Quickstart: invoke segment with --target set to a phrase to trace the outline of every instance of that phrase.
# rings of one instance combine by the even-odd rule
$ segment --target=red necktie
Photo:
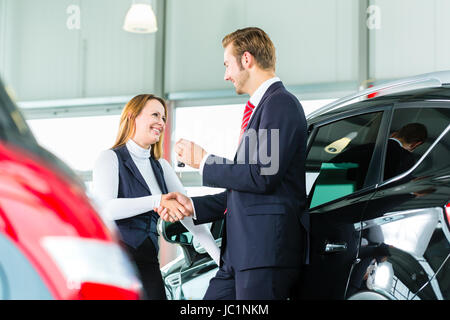
[[[249,100],[247,103],[245,108],[241,126],[241,129],[239,139],[239,143],[237,144],[240,144],[242,137],[245,131],[248,124],[250,118],[255,107]]]

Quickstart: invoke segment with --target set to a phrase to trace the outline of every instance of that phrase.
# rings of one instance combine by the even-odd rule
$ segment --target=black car
[[[381,299],[404,300],[450,300],[450,72],[437,72],[380,85],[341,99],[313,113],[308,116],[308,142],[306,168],[309,213],[311,222],[310,247],[310,264],[303,267],[301,289],[296,298],[303,299]],[[175,299],[200,299],[218,266],[194,243],[192,237],[179,222],[173,224],[160,222],[160,231],[166,240],[181,244],[184,255],[162,270],[169,297]],[[220,243],[222,222],[212,224],[213,233]]]

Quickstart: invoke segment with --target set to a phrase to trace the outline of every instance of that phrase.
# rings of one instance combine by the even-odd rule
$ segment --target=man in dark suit
[[[393,133],[388,141],[385,165],[384,178],[386,180],[410,169],[416,162],[412,153],[415,149],[426,141],[428,133],[426,127],[420,123],[411,123],[404,126],[399,130]]]
[[[306,201],[305,186],[305,165],[307,132],[304,112],[297,98],[286,90],[279,78],[275,76],[275,49],[271,40],[265,32],[257,28],[245,28],[227,35],[222,42],[224,49],[225,80],[232,82],[238,94],[249,93],[250,99],[246,106],[242,121],[240,143],[233,161],[209,154],[193,142],[180,139],[175,148],[179,160],[195,168],[200,168],[204,186],[227,188],[225,192],[214,195],[192,198],[193,206],[188,198],[180,194],[171,195],[186,206],[187,214],[194,214],[194,223],[199,224],[225,218],[225,228],[222,243],[220,269],[210,283],[204,299],[285,299],[291,297],[299,279],[300,269],[304,261],[305,236],[308,222],[303,215]],[[167,219],[166,213],[160,208],[161,217]]]

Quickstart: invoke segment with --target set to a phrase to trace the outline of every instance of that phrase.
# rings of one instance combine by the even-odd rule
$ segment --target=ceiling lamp
[[[136,3],[133,2],[132,7],[128,10],[123,27],[124,30],[129,32],[136,33],[153,33],[157,31],[157,23],[155,14],[150,4]]]

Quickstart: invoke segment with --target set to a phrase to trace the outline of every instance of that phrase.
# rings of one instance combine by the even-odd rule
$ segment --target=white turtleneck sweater
[[[125,144],[135,164],[148,186],[152,195],[138,198],[117,198],[119,182],[118,161],[116,154],[113,150],[106,150],[102,152],[95,163],[93,171],[93,191],[94,195],[99,202],[107,218],[111,220],[117,220],[132,217],[149,211],[160,206],[161,196],[162,192],[158,184],[149,160],[151,149],[142,148],[131,139]],[[179,192],[185,194],[187,193],[169,163],[164,159],[159,160],[162,167],[166,184],[169,192]]]
[[[132,217],[152,210],[160,206],[162,192],[158,184],[149,160],[151,149],[142,148],[131,139],[125,144],[135,164],[148,186],[152,195],[148,196],[133,198],[117,198],[118,194],[119,178],[118,160],[117,156],[113,150],[108,150],[102,151],[95,163],[93,171],[93,195],[96,202],[97,200],[102,215],[109,220],[117,220]],[[206,225],[194,225],[191,217],[187,217],[180,222],[187,228],[202,245],[214,260],[218,263],[220,254],[219,250],[215,243],[210,231]],[[186,195],[186,191],[170,165],[165,159],[158,160],[162,167],[168,192],[179,192]]]

